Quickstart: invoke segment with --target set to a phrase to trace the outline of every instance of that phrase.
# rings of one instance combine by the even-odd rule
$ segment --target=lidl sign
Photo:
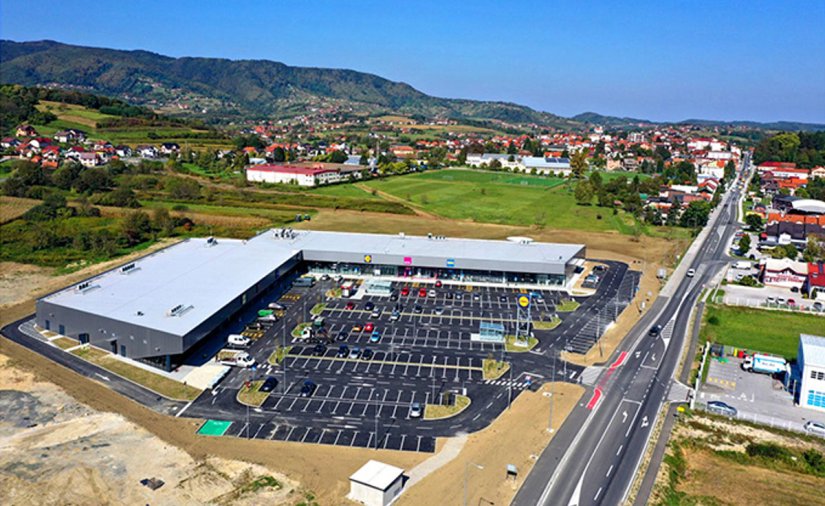
[[[446,261],[446,267],[450,268],[454,268],[455,266],[455,259],[451,258],[448,258]]]

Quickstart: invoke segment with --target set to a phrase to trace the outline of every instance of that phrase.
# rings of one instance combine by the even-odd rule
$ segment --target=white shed
[[[348,498],[368,506],[388,506],[401,494],[404,484],[403,470],[397,467],[376,461],[370,460],[350,477],[350,491]]]

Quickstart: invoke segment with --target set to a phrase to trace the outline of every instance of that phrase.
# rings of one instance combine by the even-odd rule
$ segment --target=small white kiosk
[[[367,506],[386,506],[390,504],[401,494],[404,484],[403,470],[394,466],[379,462],[374,460],[370,460],[350,477],[350,492],[347,497],[352,500],[359,502]]]

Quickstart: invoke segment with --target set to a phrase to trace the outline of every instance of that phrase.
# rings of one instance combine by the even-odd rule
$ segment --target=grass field
[[[367,186],[394,196],[428,212],[449,218],[512,225],[537,225],[543,227],[592,231],[616,231],[627,234],[633,233],[635,220],[621,212],[614,216],[611,210],[590,206],[577,206],[571,189],[561,179],[503,173],[449,169],[436,172],[429,172],[365,182]]]
[[[448,418],[456,415],[460,413],[469,406],[471,402],[469,397],[462,395],[456,395],[454,404],[450,406],[431,404],[426,404],[424,412],[424,419],[429,420]]]
[[[257,380],[250,383],[249,387],[244,386],[240,388],[237,395],[237,399],[240,403],[258,407],[262,405],[264,401],[268,398],[270,392],[261,392],[259,389],[263,383],[263,380]]]
[[[719,343],[782,356],[791,359],[796,358],[800,333],[822,334],[825,327],[825,318],[818,316],[780,311],[773,311],[726,306],[708,305],[705,311],[702,332],[703,339]]]
[[[378,199],[379,197],[353,184],[339,184],[317,188],[307,193],[313,194],[357,198],[369,198]]]

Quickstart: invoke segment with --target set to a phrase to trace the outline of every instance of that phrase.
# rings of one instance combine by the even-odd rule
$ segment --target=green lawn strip
[[[51,340],[50,342],[61,348],[65,350],[79,345],[80,343],[79,341],[66,337],[62,337]]]
[[[292,349],[292,346],[283,347],[279,346],[268,358],[268,363],[272,365],[279,365]]]
[[[435,420],[449,418],[457,415],[466,409],[471,403],[471,401],[469,397],[462,395],[455,395],[455,401],[453,405],[446,406],[448,405],[426,404],[424,411],[424,420]]]
[[[70,353],[90,362],[98,364],[98,362],[109,355],[110,353],[88,345],[83,347],[72,350]]]
[[[239,403],[255,407],[260,407],[269,396],[269,392],[262,392],[258,390],[263,385],[263,380],[258,380],[250,382],[249,386],[244,385],[238,390],[237,399]]]
[[[505,338],[505,348],[507,352],[513,352],[517,353],[530,351],[537,345],[539,341],[534,337],[529,337],[527,341],[527,346],[522,346],[516,343],[516,335],[506,335]]]
[[[306,328],[311,326],[313,324],[310,322],[305,322],[303,323],[299,323],[291,332],[292,337],[296,338],[300,338],[301,336],[302,331]]]
[[[483,359],[483,364],[482,366],[484,379],[489,380],[494,380],[503,376],[510,368],[510,364],[506,362],[501,362],[491,358]]]
[[[322,313],[325,309],[327,305],[324,303],[318,303],[313,306],[310,310],[310,314],[314,315],[318,315]]]
[[[580,303],[572,299],[568,299],[566,300],[562,300],[556,307],[556,312],[572,312],[576,310],[580,305]]]
[[[345,197],[379,199],[382,197],[354,184],[337,184],[335,185],[330,185],[311,190],[310,194],[328,195]]]
[[[548,321],[539,320],[535,320],[531,323],[536,330],[551,330],[555,328],[560,324],[562,320],[560,318],[556,317]]]
[[[703,339],[713,342],[781,356],[792,360],[797,355],[800,333],[804,333],[821,335],[825,326],[825,318],[815,315],[708,304],[706,308],[701,334]]]

